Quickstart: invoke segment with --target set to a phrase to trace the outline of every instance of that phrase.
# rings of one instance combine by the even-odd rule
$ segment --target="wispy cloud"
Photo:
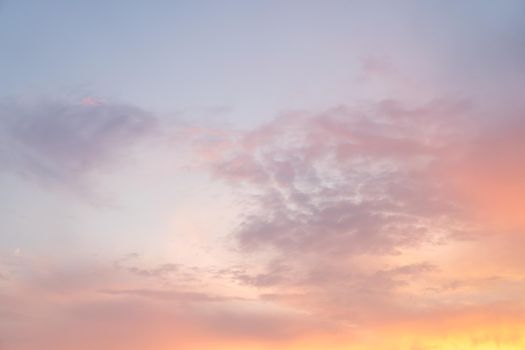
[[[140,108],[128,105],[106,103],[83,100],[79,103],[57,100],[40,100],[36,101],[5,99],[0,102],[0,132],[2,141],[0,147],[0,170],[11,172],[47,186],[61,187],[70,189],[81,188],[89,181],[89,177],[109,167],[130,154],[130,148],[144,138],[154,134],[157,122],[155,117]]]

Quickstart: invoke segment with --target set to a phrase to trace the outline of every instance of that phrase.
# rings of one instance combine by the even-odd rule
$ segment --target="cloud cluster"
[[[517,249],[525,227],[520,209],[523,205],[523,121],[511,114],[495,126],[492,118],[481,118],[472,102],[442,99],[415,106],[391,100],[332,108],[321,113],[291,112],[255,129],[242,132],[232,130],[181,127],[175,130],[179,143],[189,141],[214,178],[230,185],[242,200],[238,227],[232,234],[239,260],[237,265],[194,269],[173,263],[145,267],[134,253],[103,267],[95,265],[65,269],[43,264],[2,266],[0,282],[3,286],[1,312],[11,317],[2,323],[1,341],[18,349],[32,349],[35,344],[65,350],[80,342],[86,349],[101,345],[112,349],[184,346],[201,342],[286,341],[315,331],[359,334],[362,329],[388,328],[400,322],[438,322],[442,312],[445,324],[458,315],[467,318],[477,310],[502,310],[502,320],[521,320],[522,298],[525,286],[519,272],[524,264]],[[48,185],[76,188],[113,163],[139,141],[156,134],[160,124],[152,115],[137,108],[94,103],[72,104],[47,103],[38,107],[5,101],[1,116],[1,170],[20,174]],[[478,258],[480,249],[507,249],[506,274],[498,275],[491,271],[474,273],[460,264],[448,261],[447,254],[461,244],[472,244],[460,254]],[[211,284],[219,291],[240,289],[240,293],[209,293]],[[516,315],[499,306],[510,305]],[[468,249],[478,249],[476,254],[468,255]]]
[[[375,322],[444,307],[446,298],[440,299],[435,287],[444,281],[438,278],[443,261],[426,261],[427,257],[415,258],[417,250],[443,249],[465,239],[483,240],[483,235],[506,231],[490,225],[488,218],[502,216],[515,230],[520,221],[517,208],[523,207],[523,189],[521,152],[525,150],[523,142],[523,123],[511,115],[505,116],[506,127],[494,128],[491,118],[483,118],[472,102],[443,99],[416,106],[389,100],[352,107],[342,106],[319,113],[291,112],[260,127],[234,136],[225,136],[198,143],[215,149],[214,158],[208,159],[213,176],[232,185],[245,201],[245,213],[234,235],[237,247],[252,263],[252,267],[232,269],[230,273],[238,282],[268,291],[265,297],[349,322]],[[496,203],[498,207],[488,211],[484,220],[475,214],[486,205]],[[462,294],[456,301],[465,304],[469,295]],[[477,297],[474,302],[485,303]]]

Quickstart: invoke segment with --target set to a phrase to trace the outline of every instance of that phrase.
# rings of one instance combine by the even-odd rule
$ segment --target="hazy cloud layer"
[[[202,285],[208,277],[201,271],[198,286],[185,285],[174,275],[170,285],[160,281],[153,281],[146,275],[138,276],[134,273],[108,264],[79,264],[67,267],[57,261],[32,260],[15,258],[9,268],[8,279],[0,281],[2,288],[0,307],[2,314],[10,316],[1,320],[0,337],[2,345],[10,349],[32,349],[36,340],[43,346],[59,349],[89,349],[96,345],[114,349],[141,349],[145,346],[157,346],[162,348],[176,344],[182,346],[217,341],[228,342],[258,339],[264,343],[282,339],[292,339],[309,329],[313,331],[316,321],[284,310],[264,310],[257,300],[248,300],[232,296],[215,294],[204,289]]]

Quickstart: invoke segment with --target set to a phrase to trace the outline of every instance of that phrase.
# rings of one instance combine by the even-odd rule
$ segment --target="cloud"
[[[439,183],[430,183],[425,176],[431,164],[439,158],[443,151],[443,138],[448,132],[444,119],[459,118],[466,108],[464,104],[433,102],[428,105],[411,109],[403,107],[394,102],[386,101],[365,110],[343,108],[336,108],[314,116],[289,116],[280,118],[261,128],[247,133],[238,140],[238,148],[226,154],[222,160],[211,165],[215,176],[230,182],[254,186],[254,198],[257,208],[253,215],[247,216],[236,235],[242,249],[256,249],[267,247],[289,253],[317,251],[319,255],[340,255],[360,253],[395,253],[397,247],[414,244],[431,239],[436,227],[453,220],[457,209],[439,194]]]
[[[140,108],[129,105],[104,103],[90,99],[76,103],[68,101],[50,100],[29,101],[25,100],[4,99],[0,103],[0,171],[10,172],[47,186],[74,189],[85,187],[91,176],[104,170],[131,153],[131,147],[144,138],[154,134],[157,122],[155,117]]]
[[[104,294],[120,296],[118,295],[136,296],[140,297],[179,302],[215,302],[232,300],[232,298],[214,296],[203,293],[191,292],[187,292],[172,290],[144,289],[130,289],[126,290],[107,289],[99,291]]]
[[[263,307],[260,301],[231,296],[219,293],[213,294],[201,287],[191,286],[176,286],[166,287],[165,281],[153,280],[148,275],[138,275],[109,264],[90,262],[80,263],[54,261],[35,259],[25,259],[11,272],[9,280],[1,280],[0,311],[9,317],[0,321],[0,338],[4,347],[26,350],[47,347],[61,350],[72,349],[89,349],[97,346],[109,349],[130,349],[186,347],[190,346],[208,348],[212,344],[226,344],[257,340],[262,343],[288,340],[318,328],[318,323],[312,318],[285,309]],[[205,284],[207,277],[200,273],[201,283]],[[145,265],[142,270],[149,269]]]
[[[262,291],[264,298],[341,321],[361,324],[392,321],[420,313],[451,307],[447,302],[488,304],[494,302],[481,295],[500,295],[506,287],[480,286],[478,291],[457,291],[449,295],[434,288],[445,282],[441,276],[451,272],[442,258],[418,253],[451,249],[468,236],[478,245],[487,244],[487,237],[496,232],[505,232],[520,220],[518,208],[523,207],[520,150],[525,150],[522,139],[522,123],[509,112],[505,112],[503,127],[494,127],[492,116],[487,117],[473,101],[444,99],[413,105],[391,99],[351,106],[340,106],[319,113],[291,112],[255,129],[221,138],[222,149],[215,148],[214,156],[205,158],[214,177],[231,185],[242,199],[245,211],[233,235],[238,249],[249,263],[226,272],[241,284],[254,287]],[[474,214],[494,203],[498,205],[483,216]],[[507,229],[489,224],[492,218],[497,216]],[[510,302],[517,302],[514,292]]]

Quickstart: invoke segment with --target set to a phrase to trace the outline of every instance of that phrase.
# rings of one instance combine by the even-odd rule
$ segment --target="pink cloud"
[[[443,307],[434,284],[443,283],[437,277],[440,266],[430,269],[416,267],[434,265],[424,261],[403,262],[405,251],[452,245],[466,237],[486,240],[478,234],[499,230],[488,221],[471,216],[495,201],[501,210],[494,208],[491,215],[519,224],[519,209],[523,205],[520,151],[523,147],[521,124],[509,116],[510,127],[501,130],[490,127],[486,120],[479,117],[477,107],[468,101],[440,99],[422,105],[412,106],[390,100],[353,107],[338,107],[318,114],[292,113],[231,139],[227,152],[210,163],[213,175],[237,188],[241,184],[251,189],[246,215],[234,234],[240,250],[249,256],[267,256],[266,265],[231,272],[241,283],[267,290],[274,300],[350,322],[376,322],[380,320],[402,318],[428,310],[438,310]],[[411,279],[420,289],[417,297],[404,290]],[[363,266],[358,261],[365,258],[373,262]],[[481,306],[487,302],[471,294]],[[468,293],[454,298],[469,298]],[[415,296],[420,304],[411,301]]]
[[[202,288],[181,285],[187,279],[174,277],[167,280],[152,280],[149,275],[138,275],[131,271],[109,264],[91,263],[82,265],[47,263],[26,260],[19,262],[17,268],[11,272],[9,280],[1,281],[2,287],[0,310],[10,318],[2,320],[0,330],[1,345],[9,349],[19,349],[30,350],[45,347],[61,350],[72,349],[91,349],[95,347],[110,349],[130,349],[188,347],[208,346],[213,343],[224,344],[257,340],[262,343],[292,339],[316,328],[316,321],[289,312],[264,310],[256,307],[257,301],[212,294]],[[205,277],[201,271],[199,280],[204,284]],[[165,270],[162,265],[152,271]],[[141,272],[149,267],[140,267]]]

